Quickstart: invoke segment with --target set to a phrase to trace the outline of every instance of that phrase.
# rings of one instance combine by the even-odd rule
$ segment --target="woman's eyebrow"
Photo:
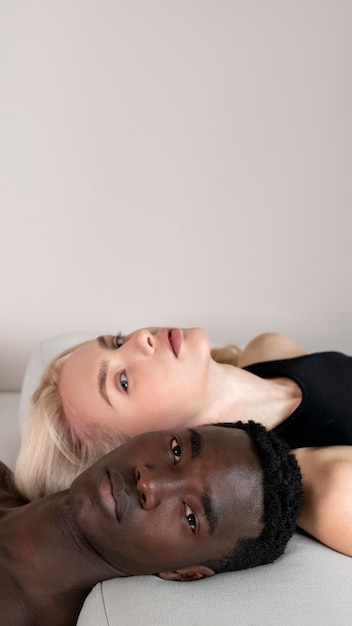
[[[111,406],[112,406],[110,401],[108,395],[107,396],[106,384],[108,365],[107,361],[102,361],[99,369],[98,378],[98,385],[99,391],[104,400]]]
[[[110,348],[109,347],[104,336],[100,336],[96,338],[100,346],[101,347],[106,349]]]

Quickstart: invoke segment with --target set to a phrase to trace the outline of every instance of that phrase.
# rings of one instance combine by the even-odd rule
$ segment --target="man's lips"
[[[127,510],[128,508],[128,497],[124,488],[124,483],[121,476],[115,472],[107,470],[105,475],[99,486],[99,490],[100,500],[103,507],[113,518],[119,522]]]

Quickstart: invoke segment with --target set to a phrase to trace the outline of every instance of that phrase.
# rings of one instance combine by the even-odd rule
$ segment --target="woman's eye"
[[[127,394],[129,386],[128,382],[128,379],[125,372],[122,372],[120,375],[119,379],[121,387]]]
[[[125,337],[120,333],[119,333],[114,337],[113,342],[113,344],[116,349],[120,348],[124,343],[125,339]]]
[[[182,455],[182,449],[179,443],[176,438],[173,438],[171,442],[171,449],[173,454],[176,459],[179,459]]]
[[[196,519],[195,515],[188,505],[185,505],[185,513],[188,524],[193,532],[195,532],[196,528]]]

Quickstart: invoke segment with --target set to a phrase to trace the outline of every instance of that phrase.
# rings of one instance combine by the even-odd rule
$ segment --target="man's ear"
[[[212,576],[216,573],[214,570],[203,565],[198,565],[169,572],[163,572],[158,574],[159,577],[165,580],[186,582],[189,581],[199,580],[203,578]]]

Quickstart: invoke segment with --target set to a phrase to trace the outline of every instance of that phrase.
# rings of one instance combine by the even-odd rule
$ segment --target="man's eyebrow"
[[[200,433],[196,430],[190,428],[189,431],[192,458],[196,458],[200,456],[202,450],[203,444],[203,438]]]
[[[201,495],[201,500],[205,513],[207,519],[209,524],[209,535],[213,535],[216,529],[218,520],[217,521],[217,516],[212,503],[210,496],[204,491]]]
[[[209,526],[209,534],[213,535],[216,529],[218,520],[210,495],[206,492],[202,492],[201,496],[201,500],[205,515],[207,519]],[[200,456],[202,452],[203,444],[203,438],[199,431],[193,429],[189,429],[190,442],[191,448],[191,454],[192,458],[196,458]]]
[[[100,367],[98,375],[98,385],[99,391],[104,400],[111,406],[112,406],[107,394],[106,387],[106,382],[108,365],[107,361],[102,361]]]

